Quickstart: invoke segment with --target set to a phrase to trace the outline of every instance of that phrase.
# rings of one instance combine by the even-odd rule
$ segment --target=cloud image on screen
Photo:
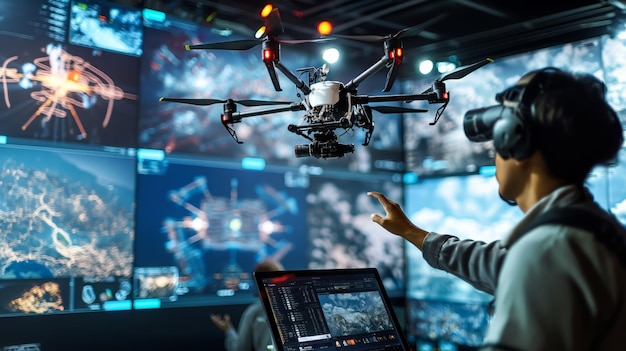
[[[404,252],[402,238],[389,233],[371,220],[370,214],[382,211],[378,202],[365,193],[369,191],[379,191],[384,193],[391,199],[400,202],[402,198],[402,184],[389,181],[378,181],[358,179],[332,179],[324,177],[311,177],[307,201],[308,208],[307,212],[309,255],[308,269],[354,268],[376,267],[390,296],[403,293],[404,281]]]
[[[469,346],[479,346],[483,344],[483,340],[489,323],[488,308],[487,304],[473,303],[455,303],[443,301],[409,299],[407,305],[407,314],[409,318],[407,325],[407,334],[419,340],[426,340],[439,341],[444,340],[458,345]]]
[[[141,10],[134,8],[126,8],[118,4],[100,2],[72,1],[70,15],[69,40],[72,44],[106,50],[137,56],[141,55],[142,49],[142,39],[143,35]]]
[[[1,197],[0,206],[3,210],[0,216],[0,279],[17,279],[43,277],[89,277],[95,280],[131,276],[133,260],[134,220],[134,178],[135,162],[133,158],[106,154],[90,154],[60,149],[37,149],[3,146],[0,158]]]
[[[379,292],[375,291],[368,292],[336,294],[320,294],[318,297],[331,336],[335,337],[389,330],[393,330],[393,323],[385,306]]]
[[[426,230],[442,234],[455,235],[462,239],[471,239],[489,242],[503,238],[523,215],[519,208],[510,206],[499,199],[497,182],[494,176],[470,175],[468,176],[453,176],[424,179],[415,184],[407,186],[405,207],[407,215],[415,223]],[[463,281],[446,272],[432,268],[425,261],[420,250],[411,245],[406,245],[407,263],[407,295],[412,298],[462,302],[489,302],[491,296],[477,290]]]
[[[602,38],[602,63],[604,67],[604,79],[607,85],[608,91],[608,100],[612,107],[617,111],[621,118],[622,124],[626,127],[626,98],[624,91],[626,88],[626,63],[622,59],[626,53],[626,39],[612,38],[609,36]]]
[[[421,114],[406,114],[404,128],[407,169],[423,176],[442,175],[477,172],[481,166],[493,165],[494,150],[491,142],[476,143],[468,141],[463,129],[463,117],[467,111],[476,108],[496,105],[495,95],[515,83],[526,72],[548,66],[552,66],[576,72],[591,73],[602,79],[602,70],[599,39],[573,43],[500,59],[477,70],[462,79],[444,81],[450,94],[450,101],[443,115],[435,125],[429,125],[433,120],[432,116]],[[421,91],[430,84],[430,80],[420,79],[404,81],[403,92]],[[428,108],[423,102],[413,102],[412,106],[420,108]]]
[[[619,221],[626,226],[626,146],[620,150],[618,157],[618,163],[613,167],[608,167],[606,170],[608,178],[608,185],[607,198],[608,207],[612,214],[614,214]]]

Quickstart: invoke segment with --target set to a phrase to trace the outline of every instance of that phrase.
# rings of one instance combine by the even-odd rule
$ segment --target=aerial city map
[[[0,312],[47,312],[41,310],[42,306],[58,305],[71,286],[81,287],[81,281],[106,282],[116,277],[131,277],[133,258],[134,221],[132,213],[133,201],[133,184],[124,184],[119,175],[134,171],[132,159],[113,157],[96,158],[75,152],[52,151],[41,148],[32,148],[3,146],[0,155],[0,254],[0,276],[3,280],[1,285]],[[83,287],[83,303],[93,302],[87,288]],[[77,285],[69,281],[78,278]],[[52,308],[61,311],[64,306]],[[67,302],[67,308],[74,302]]]

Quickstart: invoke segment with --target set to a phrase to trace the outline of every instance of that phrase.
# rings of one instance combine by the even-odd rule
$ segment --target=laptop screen
[[[307,270],[266,272],[255,272],[254,276],[272,331],[275,345],[279,351],[348,350],[352,351],[373,350],[410,350],[396,317],[377,270],[373,268],[355,269]]]

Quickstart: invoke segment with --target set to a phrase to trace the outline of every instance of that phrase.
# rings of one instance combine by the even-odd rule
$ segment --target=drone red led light
[[[266,49],[264,50],[263,51],[263,61],[267,62],[268,61],[273,61],[275,58],[274,52],[270,49]]]
[[[389,58],[392,59],[401,59],[403,56],[403,52],[402,48],[397,48],[389,52]]]

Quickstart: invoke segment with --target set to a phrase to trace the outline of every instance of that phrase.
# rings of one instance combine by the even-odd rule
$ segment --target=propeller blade
[[[439,81],[444,81],[450,79],[458,79],[462,78],[476,70],[490,63],[494,62],[494,60],[490,58],[485,59],[470,65],[460,67],[444,75]]]
[[[396,113],[419,113],[428,112],[428,110],[426,109],[421,109],[411,108],[392,106],[369,106],[371,109],[381,113],[389,114]]]
[[[159,101],[166,102],[174,102],[202,106],[206,106],[218,103],[226,103],[229,101],[245,106],[251,107],[252,106],[258,106],[281,105],[290,104],[293,102],[287,101],[276,101],[254,100],[236,100],[202,99],[176,98],[166,98],[164,97],[159,99]]]
[[[355,40],[360,41],[375,42],[379,42],[384,41],[387,37],[388,36],[372,35],[343,35],[333,34],[332,37]]]
[[[436,81],[442,82],[449,79],[459,79],[464,77],[476,70],[490,63],[494,62],[494,60],[490,58],[485,59],[477,62],[476,63],[460,67],[446,74]],[[433,88],[432,86],[421,93],[426,94],[433,92]]]
[[[221,50],[246,50],[258,45],[262,43],[262,41],[255,39],[245,39],[243,40],[232,41],[226,42],[212,43],[208,44],[188,45],[185,46],[186,50],[206,49]]]
[[[417,25],[410,27],[402,29],[396,33],[392,35],[387,35],[383,36],[379,35],[332,35],[332,37],[362,41],[375,42],[380,42],[385,40],[389,38],[403,38],[415,36],[422,32],[426,28],[437,22],[438,22],[447,16],[447,14],[441,14],[427,21]]]
[[[432,25],[432,24],[436,23],[440,21],[449,15],[444,13],[437,16],[420,24],[411,27],[405,28],[396,33],[393,37],[396,38],[404,38],[416,36],[425,29]]]
[[[226,101],[224,100],[210,99],[199,99],[177,98],[167,98],[163,97],[159,99],[159,101],[164,102],[172,102],[188,104],[203,106],[206,106],[218,103],[222,103]]]
[[[261,106],[280,105],[288,105],[292,103],[291,101],[275,101],[253,100],[234,100],[234,102],[244,106],[252,107],[253,106]]]

